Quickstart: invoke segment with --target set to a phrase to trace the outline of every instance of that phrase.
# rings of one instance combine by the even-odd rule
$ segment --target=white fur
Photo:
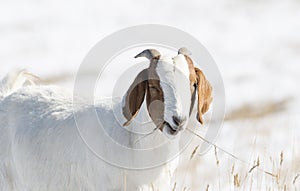
[[[5,191],[26,190],[34,191],[53,190],[86,190],[90,191],[123,190],[126,184],[126,190],[150,190],[149,183],[160,181],[160,190],[170,190],[170,177],[165,174],[172,174],[177,164],[176,160],[159,167],[143,171],[137,170],[126,170],[115,167],[98,158],[86,145],[79,134],[73,117],[72,96],[59,88],[48,86],[31,86],[15,88],[11,86],[9,89],[5,88],[5,95],[0,90],[0,137],[0,188]],[[102,100],[94,106],[86,105],[75,107],[74,113],[80,116],[78,120],[80,124],[86,124],[86,127],[81,128],[83,134],[91,143],[95,143],[101,151],[105,154],[104,158],[112,156],[129,163],[139,164],[141,157],[151,160],[156,160],[158,156],[170,160],[169,152],[178,150],[177,140],[173,140],[163,152],[156,150],[148,155],[144,156],[134,152],[125,154],[121,149],[111,148],[105,138],[105,133],[99,135],[97,122],[91,117],[94,110],[100,116],[105,132],[118,142],[130,148],[149,148],[169,140],[158,130],[137,142],[135,141],[140,137],[126,132],[122,124],[125,120],[121,113],[121,101],[114,101],[108,104],[107,100]],[[139,128],[139,124],[134,122],[127,128],[131,129]],[[154,129],[154,124],[150,123],[145,129]],[[121,119],[121,123],[117,122],[116,118]],[[174,80],[172,85],[176,85]],[[2,87],[6,86],[5,82]]]
[[[189,72],[188,65],[183,55],[180,54],[173,58],[170,56],[163,56],[159,61],[157,65],[156,70],[160,80],[160,84],[163,90],[164,96],[164,101],[165,107],[164,112],[164,117],[167,122],[174,127],[176,127],[176,123],[175,125],[172,118],[175,115],[183,118],[187,120],[189,116],[189,109],[191,97],[189,76]],[[183,103],[182,101],[188,101]]]

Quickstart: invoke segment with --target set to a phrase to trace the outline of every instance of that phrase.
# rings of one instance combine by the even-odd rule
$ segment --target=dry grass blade
[[[186,130],[193,134],[205,142],[215,147],[216,148],[217,148],[228,155],[237,160],[241,162],[246,165],[251,166],[252,166],[251,164],[243,160],[236,156],[225,150],[213,143],[207,140],[193,131],[193,130],[187,128]],[[275,178],[277,178],[277,175],[274,174],[259,168],[255,168],[258,170],[262,172]]]
[[[173,191],[175,191],[176,187],[176,183],[175,181],[174,186],[172,190]]]
[[[192,153],[190,157],[190,160],[194,157],[196,153],[198,148],[199,148],[199,144],[198,146],[196,146]]]
[[[282,166],[283,162],[283,151],[281,151],[280,158],[280,166]]]
[[[231,174],[233,174],[235,169],[235,165],[234,164],[232,165]]]
[[[234,177],[234,186],[236,187],[240,187],[240,180],[238,174],[235,174]]]
[[[154,185],[151,181],[151,187],[152,191],[155,191]]]
[[[206,191],[210,190],[209,189],[209,183],[206,188]]]
[[[259,167],[260,163],[259,156],[256,163],[251,169],[250,169],[248,173],[251,173],[255,168]]]
[[[214,150],[216,161],[217,166],[219,166],[219,161],[217,153],[217,148],[218,147],[214,146]]]
[[[265,173],[275,178],[279,177],[275,174],[265,171],[264,170]]]
[[[279,101],[273,102],[268,101],[265,103],[257,104],[245,105],[241,107],[236,109],[226,116],[225,120],[232,120],[249,119],[253,119],[260,118],[279,112],[281,112],[286,109],[287,105],[291,100],[293,98],[288,97]]]
[[[293,182],[294,186],[297,180],[300,176],[300,174],[297,174],[294,178]]]

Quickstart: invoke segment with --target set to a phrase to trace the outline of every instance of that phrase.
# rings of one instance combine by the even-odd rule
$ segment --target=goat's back
[[[89,149],[80,135],[77,128],[73,113],[79,113],[81,117],[87,125],[93,125],[90,119],[91,113],[95,111],[94,106],[85,105],[82,107],[74,108],[72,102],[72,95],[59,88],[48,86],[29,86],[21,88],[2,99],[0,103],[1,137],[0,154],[0,186],[9,190],[16,190],[26,188],[30,190],[121,190],[124,185],[124,176],[126,176],[126,186],[128,190],[137,190],[140,185],[149,183],[155,180],[161,172],[161,168],[144,171],[137,171],[123,170],[106,163],[99,158]],[[105,103],[96,106],[96,111],[105,115],[107,128],[111,129],[115,128],[117,122],[113,120],[113,110]],[[103,143],[101,149],[115,153],[117,157],[124,157],[124,160],[130,160],[130,156],[118,156],[118,151],[113,151]],[[97,140],[101,141],[101,137],[91,137]],[[115,129],[115,134],[120,133]],[[167,174],[170,172],[163,172]]]
[[[101,185],[91,185],[90,182],[96,183],[105,178],[101,176],[103,170],[101,165],[97,165],[96,160],[83,143],[77,131],[73,116],[71,97],[65,92],[58,88],[50,87],[28,86],[20,89],[4,98],[0,105],[2,111],[0,115],[5,118],[5,128],[10,134],[9,139],[5,145],[11,145],[7,148],[10,157],[8,161],[13,161],[16,173],[12,180],[17,180],[20,187],[32,190],[71,190],[75,189],[82,190],[87,190],[95,188],[101,188]]]

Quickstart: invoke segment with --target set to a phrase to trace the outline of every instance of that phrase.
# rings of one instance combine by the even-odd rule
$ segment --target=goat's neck
[[[101,104],[97,104],[96,109],[98,117],[98,121],[91,116],[95,110],[91,109],[91,112],[84,112],[85,116],[80,116],[83,121],[79,126],[83,128],[82,136],[92,149],[96,153],[109,159],[110,162],[114,163],[131,164],[136,167],[144,167],[145,163],[147,165],[160,164],[164,163],[178,154],[178,143],[179,137],[173,140],[169,140],[160,130],[158,130],[150,118],[144,105],[143,105],[135,119],[131,122],[129,126],[122,126],[127,119],[123,116],[122,109],[122,101],[114,101],[110,103],[107,101],[102,100]],[[100,120],[102,128],[98,126]],[[100,145],[106,145],[104,146],[98,146]]]
[[[127,146],[134,148],[149,148],[156,144],[160,144],[164,141],[167,141],[166,136],[157,129],[155,125],[152,121],[149,115],[145,106],[143,104],[139,112],[136,116],[127,127],[122,125],[127,121],[122,111],[123,103],[124,102],[120,101],[114,103],[112,109],[113,115],[114,113],[115,120],[118,124],[114,126],[114,131],[118,131],[121,133],[114,133],[114,135],[121,135],[121,137],[115,137],[118,139],[122,139]]]

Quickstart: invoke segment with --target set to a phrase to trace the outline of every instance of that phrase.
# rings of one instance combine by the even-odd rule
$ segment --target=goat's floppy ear
[[[127,91],[125,95],[125,104],[122,109],[123,109],[123,114],[127,120],[123,125],[124,126],[128,126],[137,114],[144,100],[145,95],[148,83],[147,81],[148,75],[148,69],[145,69],[139,73],[132,84]]]
[[[207,112],[212,101],[212,88],[209,82],[206,78],[201,70],[195,67],[195,71],[197,78],[197,83],[198,101],[198,105],[197,109],[198,109],[197,119],[202,125],[204,122],[203,117],[202,115]]]
[[[195,86],[194,84],[192,88],[194,89],[192,89],[191,102],[189,114],[190,117],[191,115],[194,107],[196,96],[196,90],[197,88],[196,83]]]

